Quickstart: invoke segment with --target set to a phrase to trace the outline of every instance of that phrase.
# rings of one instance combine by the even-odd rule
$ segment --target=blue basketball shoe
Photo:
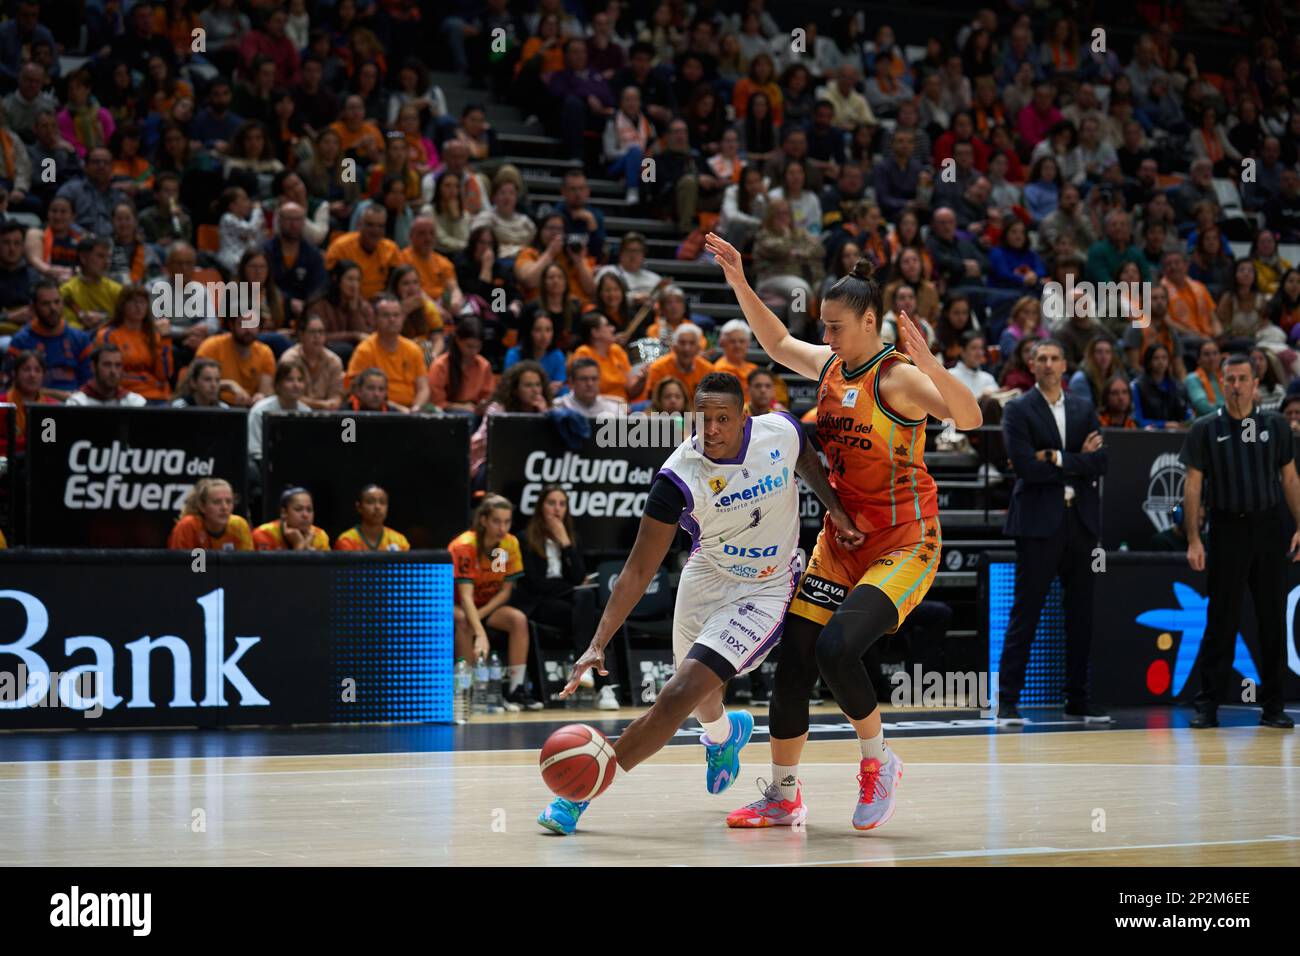
[[[734,782],[740,771],[739,751],[750,741],[753,730],[753,716],[745,710],[727,714],[732,731],[723,743],[713,743],[706,734],[701,735],[701,741],[706,747],[706,789],[713,794],[722,793]]]
[[[590,804],[590,801],[574,802],[564,798],[558,797],[538,816],[538,823],[543,827],[561,835],[568,835],[574,832],[580,816]]]

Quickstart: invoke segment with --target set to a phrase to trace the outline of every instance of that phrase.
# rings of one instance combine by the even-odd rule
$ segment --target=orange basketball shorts
[[[927,594],[937,572],[942,539],[938,517],[929,517],[867,533],[865,543],[855,551],[844,550],[837,542],[834,526],[827,516],[790,607],[789,611],[824,626],[854,588],[865,585],[876,587],[888,596],[898,611],[898,627]]]

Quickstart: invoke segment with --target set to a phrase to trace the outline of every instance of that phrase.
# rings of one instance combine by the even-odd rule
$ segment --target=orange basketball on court
[[[591,800],[606,790],[615,776],[617,766],[614,747],[599,730],[584,724],[570,724],[552,733],[541,750],[539,761],[541,773],[546,784],[556,795],[574,801]]]

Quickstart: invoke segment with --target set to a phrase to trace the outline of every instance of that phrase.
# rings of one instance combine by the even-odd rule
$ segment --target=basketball
[[[606,737],[599,731],[585,724],[571,724],[560,728],[550,735],[540,753],[540,769],[545,783],[556,795],[574,801],[585,801],[593,799],[605,791],[613,780],[617,767],[614,749]]]

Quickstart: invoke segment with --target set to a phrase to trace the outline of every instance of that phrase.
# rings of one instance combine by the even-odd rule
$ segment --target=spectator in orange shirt
[[[257,339],[257,326],[245,327],[246,319],[231,317],[226,320],[227,331],[204,339],[195,357],[213,359],[222,367],[222,400],[239,407],[248,407],[272,393],[275,361],[272,349]]]
[[[383,137],[378,127],[365,117],[365,104],[362,97],[354,94],[346,98],[340,119],[329,125],[329,129],[338,134],[343,153],[353,153],[360,162],[367,163],[373,162],[379,158],[383,151]]]
[[[703,377],[714,370],[714,366],[699,355],[703,345],[703,334],[699,327],[689,322],[683,322],[673,333],[672,351],[650,364],[646,388],[653,393],[661,379],[670,377],[678,379],[686,391],[686,404],[689,408],[693,403],[695,388]]]
[[[645,335],[652,338],[663,337],[667,340],[680,325],[687,322],[694,322],[703,334],[712,331],[714,327],[712,319],[706,316],[691,316],[684,291],[678,285],[668,284],[659,298],[657,317],[645,331]],[[667,323],[667,332],[662,331],[662,323]]]
[[[583,343],[573,353],[573,359],[585,358],[595,361],[600,371],[600,382],[599,393],[613,397],[622,402],[627,402],[643,391],[648,368],[644,365],[632,367],[627,351],[616,342],[614,326],[604,315],[597,313],[584,316],[581,323]]]
[[[472,528],[455,538],[448,547],[453,561],[456,601],[454,607],[456,656],[472,660],[488,656],[490,648],[486,627],[506,632],[508,636],[507,661],[509,676],[506,706],[509,710],[540,710],[544,705],[531,697],[524,683],[528,651],[528,623],[523,611],[508,605],[515,584],[524,574],[519,540],[509,531],[514,508],[507,499],[498,495],[487,495],[475,510]]]
[[[404,318],[399,300],[389,293],[381,293],[372,300],[375,316],[376,330],[356,347],[349,361],[348,380],[362,369],[374,367],[384,372],[387,378],[391,406],[407,414],[420,410],[429,400],[430,384],[423,351],[420,346],[401,335]]]
[[[26,417],[28,404],[57,404],[55,399],[42,393],[42,384],[46,367],[42,354],[36,351],[26,350],[14,355],[11,350],[11,384],[8,391],[0,391],[0,404],[10,404],[14,406],[15,455],[25,452],[27,441]],[[0,457],[8,456],[8,431],[4,413],[0,413]]]
[[[1204,284],[1188,276],[1186,255],[1180,250],[1172,250],[1165,253],[1162,263],[1162,282],[1169,295],[1169,309],[1168,322],[1176,329],[1198,339],[1217,338],[1223,331],[1213,298]]]
[[[171,396],[170,381],[174,372],[169,320],[165,318],[155,320],[152,314],[150,293],[138,286],[128,286],[122,292],[112,317],[96,335],[96,344],[112,343],[121,350],[123,357],[122,386],[155,404],[165,403]]]
[[[720,332],[718,342],[723,354],[713,363],[714,371],[731,373],[740,380],[746,404],[750,401],[748,381],[751,373],[759,367],[755,363],[748,361],[747,357],[751,342],[751,332],[746,322],[741,319],[733,319],[724,324]]]
[[[388,412],[396,410],[388,403],[388,389],[387,376],[381,370],[372,367],[363,369],[357,373],[352,382],[344,407],[357,411]]]
[[[748,75],[740,79],[733,88],[732,100],[736,119],[741,122],[747,117],[749,104],[753,94],[762,93],[767,96],[771,111],[772,122],[777,130],[782,126],[783,110],[783,96],[780,87],[775,80],[775,70],[772,58],[768,53],[759,53],[750,61]]]
[[[783,410],[784,406],[776,400],[776,379],[772,372],[765,368],[757,367],[749,373],[747,381],[749,392],[749,398],[746,408],[751,416]]]
[[[661,414],[684,415],[688,405],[685,388],[679,378],[667,377],[660,380],[651,391],[651,402],[649,407],[646,411],[651,414]]]
[[[197,481],[184,500],[178,521],[169,535],[167,548],[175,550],[229,550],[252,551],[253,544],[248,524],[244,518],[233,513],[235,501],[232,487],[226,480],[218,478],[204,478]]]
[[[443,411],[473,415],[482,414],[492,397],[496,383],[490,364],[481,354],[483,343],[483,327],[476,317],[466,315],[459,318],[448,344],[447,351],[434,360],[429,372],[429,389],[431,402]]]
[[[320,551],[330,551],[329,537],[324,530],[314,525],[314,502],[309,491],[301,486],[284,489],[280,497],[280,518],[260,525],[251,533],[255,551],[305,550]]]
[[[586,236],[579,242],[576,233],[571,244],[564,233],[564,217],[558,212],[547,215],[541,222],[533,244],[521,250],[515,259],[515,278],[526,302],[532,302],[537,298],[544,273],[549,264],[556,263],[563,269],[568,280],[570,294],[584,305],[591,305],[595,292],[594,271],[595,259],[586,253]]]
[[[389,507],[389,496],[385,489],[372,483],[362,487],[357,496],[356,509],[360,519],[357,525],[343,532],[335,540],[333,549],[341,551],[410,551],[410,544],[403,534],[386,526]]]
[[[434,249],[437,239],[436,225],[432,217],[421,215],[413,221],[410,230],[408,246],[400,252],[399,262],[415,269],[420,278],[421,287],[425,294],[454,315],[459,312],[464,303],[464,297],[457,281],[453,262]]]
[[[364,299],[371,299],[385,288],[390,270],[400,263],[400,250],[396,243],[384,236],[388,213],[382,204],[371,204],[361,214],[358,231],[345,233],[333,241],[326,252],[325,263],[328,270],[344,259],[357,263],[362,272],[361,294]]]
[[[422,192],[421,177],[410,165],[410,149],[404,134],[398,130],[391,130],[384,136],[384,153],[383,160],[372,165],[368,178],[366,194],[375,199],[382,199],[383,194],[381,190],[386,179],[395,177],[402,183],[406,198],[409,203],[417,203],[421,198]]]

